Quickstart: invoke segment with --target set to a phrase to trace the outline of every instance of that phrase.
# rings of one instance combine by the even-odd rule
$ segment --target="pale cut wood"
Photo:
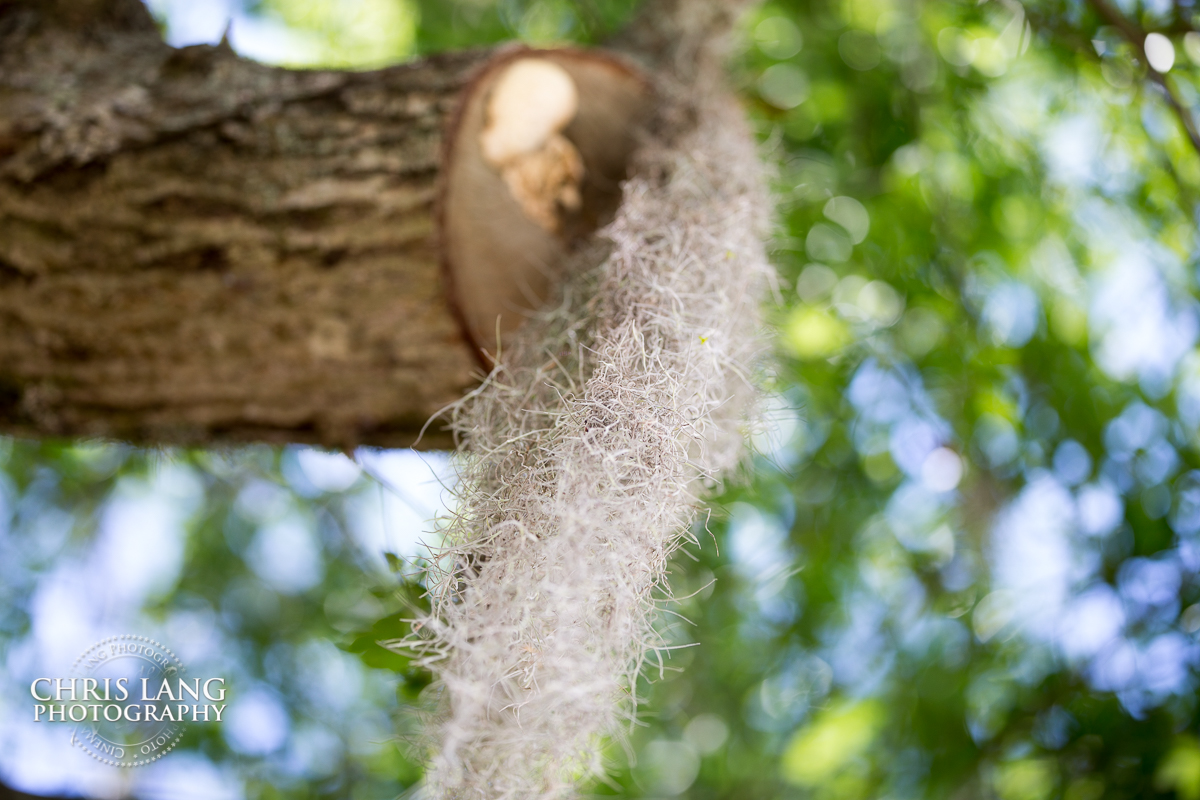
[[[614,57],[568,50],[531,52],[515,51],[492,60],[466,93],[448,150],[446,183],[442,206],[443,252],[448,280],[465,328],[476,348],[492,355],[503,348],[503,335],[515,329],[548,300],[559,268],[573,241],[610,220],[620,200],[620,181],[625,178],[627,163],[637,142],[637,133],[649,112],[651,94],[645,78]],[[564,133],[582,156],[585,172],[580,212],[566,215],[559,233],[550,232],[521,210],[499,172],[487,163],[481,141],[486,122],[485,110],[490,89],[502,72],[518,61],[532,58],[548,60],[563,68],[576,84],[579,108]]]

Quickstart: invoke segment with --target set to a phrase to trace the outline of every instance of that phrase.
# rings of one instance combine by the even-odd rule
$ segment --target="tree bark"
[[[487,52],[453,54],[370,73],[281,70],[240,59],[226,47],[168,48],[140,7],[106,11],[73,28],[44,9],[7,5],[0,12],[0,431],[21,436],[111,437],[143,442],[310,441],[339,445],[410,445],[429,417],[472,385],[480,369],[448,306],[439,275],[433,216],[444,117]],[[434,428],[422,443],[444,447],[447,438]]]
[[[138,0],[0,0],[0,433],[34,437],[106,437],[143,443],[316,442],[329,446],[412,445],[428,419],[477,383],[488,363],[448,295],[437,232],[437,198],[447,119],[494,52],[453,53],[374,72],[288,71],[239,59],[227,46],[168,47]],[[649,5],[638,22],[614,44],[663,74],[687,76],[711,27],[727,25],[733,4],[712,0],[667,0]],[[449,439],[435,423],[423,434],[422,447],[447,447]]]

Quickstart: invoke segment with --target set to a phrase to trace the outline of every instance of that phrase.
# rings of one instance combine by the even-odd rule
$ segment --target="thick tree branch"
[[[112,437],[142,442],[313,441],[335,446],[411,444],[430,416],[459,397],[477,381],[481,366],[441,274],[446,245],[438,236],[437,198],[444,165],[446,123],[494,52],[449,54],[372,73],[283,70],[248,62],[224,47],[169,48],[138,0],[0,0],[0,432],[28,436]],[[705,64],[719,63],[722,42],[742,4],[707,0],[650,2],[618,42],[620,50],[683,85]],[[508,280],[525,308],[537,305],[521,274],[513,271]],[[427,447],[450,444],[435,426],[424,436]],[[610,195],[617,183],[606,170],[591,170]],[[469,219],[503,218],[490,205],[470,212]],[[521,238],[515,237],[508,248],[519,258]],[[491,283],[474,290],[486,299]]]
[[[29,13],[41,24],[50,24],[59,29],[71,29],[82,33],[122,31],[127,33],[138,32],[148,35],[156,34],[156,26],[149,12],[140,0],[0,0],[0,17],[23,11]]]
[[[471,387],[477,363],[447,305],[439,274],[433,215],[444,118],[487,53],[459,53],[373,73],[296,72],[259,66],[218,47],[171,48],[115,2],[97,10],[90,27],[61,27],[30,7],[9,5],[0,12],[0,300],[0,430],[20,435],[103,436],[148,442],[317,441],[332,445],[411,443],[430,415]],[[449,441],[434,429],[425,444],[444,447]]]

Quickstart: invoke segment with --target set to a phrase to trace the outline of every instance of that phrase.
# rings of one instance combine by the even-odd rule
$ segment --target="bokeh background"
[[[1200,603],[1200,377],[1197,222],[1200,150],[1192,114],[1200,110],[1200,16],[1188,0],[773,0],[747,18],[731,73],[773,168],[778,214],[772,251],[782,279],[768,312],[778,332],[767,419],[741,482],[713,500],[701,544],[673,567],[678,616],[662,620],[674,648],[642,685],[644,724],[609,752],[614,778],[588,791],[622,797],[1017,800],[1171,797],[1200,800]],[[420,765],[403,740],[427,677],[378,644],[404,632],[398,617],[419,598],[421,542],[434,542],[455,472],[447,454],[256,447],[208,453],[0,439],[0,782],[30,794],[111,798],[394,798],[419,781]],[[150,0],[167,39],[176,46],[227,39],[245,57],[292,66],[377,67],[435,51],[519,38],[536,44],[604,41],[635,9],[630,0]],[[226,722],[191,726],[180,751],[150,767],[118,773],[66,745],[68,728],[30,722],[28,681],[61,671],[94,640],[123,632],[155,637],[173,647],[194,674],[224,674],[231,688]]]

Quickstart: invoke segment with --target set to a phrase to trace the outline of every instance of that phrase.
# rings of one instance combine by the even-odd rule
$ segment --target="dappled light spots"
[[[785,342],[794,354],[801,358],[818,358],[832,355],[849,340],[849,334],[846,326],[829,313],[820,308],[798,308],[790,318],[785,333]]]
[[[807,100],[810,94],[810,84],[807,75],[797,67],[787,64],[777,64],[764,71],[759,80],[759,91],[764,100],[780,109],[792,109]]]
[[[817,715],[811,724],[799,730],[789,743],[783,755],[782,766],[785,778],[790,782],[802,786],[815,786],[829,781],[853,784],[857,780],[863,779],[861,773],[854,774],[853,766],[878,734],[883,715],[877,703],[867,702],[843,702],[833,706]]]
[[[1143,44],[1149,65],[1156,71],[1160,73],[1168,73],[1174,65],[1176,57],[1175,49],[1170,39],[1160,33],[1154,32],[1146,36]]]
[[[881,58],[881,52],[877,41],[873,35],[860,31],[849,31],[839,36],[838,45],[838,51],[843,61],[852,68],[859,71],[868,71],[879,65]]]
[[[783,16],[772,16],[760,21],[754,29],[754,40],[761,51],[769,57],[780,60],[787,60],[799,53],[803,45],[803,34],[792,20]]]

